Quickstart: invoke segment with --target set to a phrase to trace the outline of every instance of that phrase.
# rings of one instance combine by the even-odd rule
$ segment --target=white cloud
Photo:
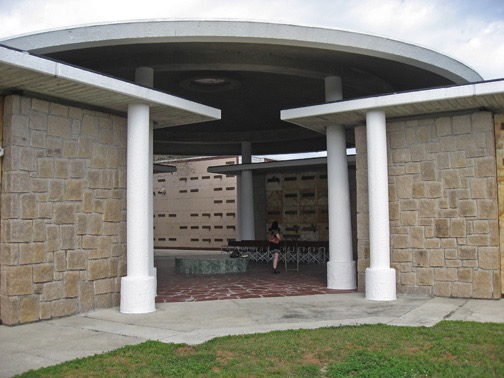
[[[153,18],[240,19],[289,23],[349,30],[375,34],[423,46],[448,55],[468,65],[480,73],[485,79],[504,78],[504,1],[500,0],[313,0],[240,0],[191,0],[177,1],[155,0],[130,1],[126,0],[0,0],[0,38],[42,30],[65,27],[73,25]]]

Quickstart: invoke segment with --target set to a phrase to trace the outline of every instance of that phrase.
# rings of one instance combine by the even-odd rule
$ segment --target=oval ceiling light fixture
[[[208,75],[209,76],[202,76],[194,77],[187,79],[183,80],[180,84],[183,88],[196,91],[207,92],[226,91],[236,89],[242,86],[238,80],[229,78],[228,77]]]

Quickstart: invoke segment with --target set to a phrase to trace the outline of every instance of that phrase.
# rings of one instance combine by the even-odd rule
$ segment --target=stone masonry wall
[[[496,147],[497,165],[498,194],[499,202],[499,232],[500,248],[501,270],[501,285],[504,292],[504,114],[498,114],[494,116],[495,122]]]
[[[0,253],[1,275],[0,290],[2,323],[12,325],[59,317],[119,305],[120,278],[126,271],[126,122],[124,118],[21,96],[6,96],[4,104],[3,134],[5,153],[3,160],[1,204],[1,234]]]
[[[387,123],[391,259],[391,264],[397,273],[397,293],[469,298],[501,298],[501,288],[495,142],[493,115],[487,112]],[[356,128],[357,159],[358,265],[359,291],[365,291],[365,270],[369,265],[369,253],[366,132],[364,126]]]

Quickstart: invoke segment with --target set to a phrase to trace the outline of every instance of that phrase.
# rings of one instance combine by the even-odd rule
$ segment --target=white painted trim
[[[504,94],[504,79],[501,80],[441,88],[423,90],[352,100],[317,105],[299,108],[283,110],[281,112],[281,119],[285,121],[293,121],[300,118],[316,117],[339,113],[344,113],[351,112],[362,113],[362,118],[365,119],[365,112],[378,109],[436,101],[443,101],[467,98],[475,98],[478,96]]]
[[[221,115],[221,110],[180,98],[134,84],[122,81],[81,69],[45,59],[33,56],[29,54],[5,48],[0,46],[0,63],[6,64],[16,67],[39,73],[50,77],[59,78],[88,86],[123,95],[127,97],[128,102],[139,102],[148,104],[149,106],[158,105],[170,107],[187,111],[214,119],[220,119]]]
[[[447,56],[423,47],[378,36],[348,31],[282,24],[260,22],[220,20],[147,20],[82,26],[21,36],[2,40],[2,44],[23,50],[44,53],[63,51],[74,48],[150,43],[199,42],[215,42],[256,43],[314,48],[346,52],[382,58],[418,67],[436,73],[457,83],[472,82],[482,80],[481,76],[467,66]]]

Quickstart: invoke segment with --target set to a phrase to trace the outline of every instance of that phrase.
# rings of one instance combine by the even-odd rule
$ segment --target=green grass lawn
[[[195,346],[180,344],[167,344],[151,341],[133,346],[127,346],[111,352],[71,361],[59,365],[25,373],[19,377],[228,377],[398,377],[504,377],[504,324],[451,321],[444,321],[433,327],[402,327],[379,325],[348,326],[310,330],[278,331],[262,334],[223,337]]]

